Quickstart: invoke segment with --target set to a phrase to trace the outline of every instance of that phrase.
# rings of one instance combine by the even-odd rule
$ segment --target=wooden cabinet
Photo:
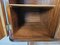
[[[54,40],[54,38],[56,30],[58,24],[58,20],[59,14],[58,16],[59,12],[58,13],[59,9],[59,0],[56,1],[56,0],[51,1],[53,0],[46,1],[48,0],[32,0],[34,1],[28,0],[9,0],[9,3],[7,5],[8,21],[9,21],[8,25],[9,31],[9,36],[11,40],[15,40],[18,41],[16,40],[21,41],[45,41]]]

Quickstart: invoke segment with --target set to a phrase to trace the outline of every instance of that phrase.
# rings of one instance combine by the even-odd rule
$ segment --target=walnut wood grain
[[[58,4],[59,5],[58,8],[59,8],[58,11],[59,9],[58,13],[59,17],[58,18],[58,23],[56,31],[54,38],[60,40],[60,0]]]
[[[24,8],[21,7],[16,7],[16,6],[15,7],[13,6],[13,7],[7,6],[8,16],[9,17],[9,21],[12,26],[12,30],[11,31],[12,32],[12,36],[11,37],[12,39],[14,39],[14,40],[33,40],[33,41],[36,41],[36,40],[49,40],[54,38],[55,32],[56,32],[57,22],[58,21],[58,10],[60,9],[58,7],[59,5],[58,5],[58,1],[53,2],[56,3],[56,7],[52,8],[46,11],[46,10],[45,10],[46,8],[43,9],[40,9],[40,10],[37,9],[36,8],[37,12],[40,12],[40,13],[36,14],[36,12],[34,12],[35,10],[33,9],[30,10],[27,8],[24,9]],[[25,15],[30,15],[32,17],[33,15],[37,15],[38,18],[40,19],[40,22],[39,22],[39,19],[38,22],[35,23],[32,18],[32,22],[27,21],[27,20],[25,21]],[[26,18],[31,20],[30,18],[27,18],[27,17],[30,17],[28,16],[26,17]],[[40,18],[38,17],[38,15],[40,15]],[[25,13],[26,10],[27,14]],[[17,2],[17,4],[19,3]],[[34,13],[32,14],[32,12]],[[31,12],[31,11],[33,11]],[[23,17],[22,16],[23,15]],[[21,22],[21,21],[23,21]],[[25,22],[23,23],[23,22]],[[29,11],[28,10],[29,10]],[[23,18],[24,17],[24,18]],[[36,20],[37,21],[37,20]],[[26,21],[27,21],[27,22]]]
[[[49,28],[52,38],[55,34],[58,23],[59,13],[59,1],[56,1],[56,7],[51,11],[52,13],[51,12],[51,17],[49,18],[51,18],[49,22]]]
[[[4,34],[3,25],[2,27],[1,17],[0,19],[0,39],[1,39],[5,36]]]
[[[0,39],[7,35],[6,26],[6,19],[5,15],[4,6],[2,0],[0,0]]]

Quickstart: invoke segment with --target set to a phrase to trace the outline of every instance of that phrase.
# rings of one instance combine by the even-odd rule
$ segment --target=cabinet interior
[[[19,38],[23,38],[23,39],[26,38],[26,39],[30,39],[33,38],[31,39],[35,38],[39,39],[37,38],[42,38],[42,37],[47,39],[48,38],[53,38],[54,36],[53,37],[51,36],[52,34],[50,36],[49,26],[48,28],[49,20],[49,16],[51,15],[47,14],[50,12],[48,11],[53,9],[51,8],[46,8],[42,7],[42,8],[37,7],[39,8],[35,7],[37,8],[33,7],[13,7],[9,8],[11,9],[11,14],[13,26],[14,31],[13,29],[13,35]],[[20,36],[21,37],[19,37],[19,36]]]
[[[36,41],[41,40],[49,40],[54,38],[54,34],[52,34],[56,32],[54,30],[51,34],[49,27],[49,25],[50,21],[49,23],[51,15],[50,13],[52,9],[53,10],[55,9],[52,7],[31,7],[27,6],[29,7],[25,6],[26,7],[22,6],[13,6],[11,7],[10,8],[11,15],[12,21],[11,19],[13,26],[12,24],[13,28],[13,38],[16,39],[20,40],[18,39],[23,40],[38,40]],[[28,2],[29,3],[23,2],[27,0],[12,0],[14,1],[10,0],[9,1],[9,3],[12,4],[38,4],[35,2],[36,3],[31,3],[34,2],[34,0],[30,3]],[[55,3],[56,2],[52,3],[51,1],[51,4],[45,3],[49,5],[54,5]],[[40,1],[42,0],[39,0]],[[44,3],[43,4],[44,6]],[[52,37],[52,35],[53,35],[53,36]],[[37,0],[36,0],[36,1],[37,1]]]

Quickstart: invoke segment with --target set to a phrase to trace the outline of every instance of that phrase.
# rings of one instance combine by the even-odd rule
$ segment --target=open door
[[[4,7],[2,1],[0,0],[0,39],[1,39],[5,36],[7,35],[6,30],[6,20],[5,16]]]

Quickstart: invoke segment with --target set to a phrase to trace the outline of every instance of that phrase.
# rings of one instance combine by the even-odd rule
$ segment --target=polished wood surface
[[[0,39],[1,39],[5,36],[4,33],[2,24],[1,19],[0,17]]]
[[[2,0],[0,0],[0,39],[7,35],[6,26],[6,19],[5,15],[4,6],[2,2]]]
[[[13,6],[11,7],[9,6],[9,3],[7,7],[7,11],[8,11],[9,22],[10,22],[10,24],[12,25],[12,29],[11,32],[12,32],[11,34],[13,34],[11,35],[12,41],[14,39],[14,40],[31,40],[31,41],[33,40],[33,41],[40,41],[40,40],[49,40],[54,38],[55,32],[56,32],[57,23],[58,23],[58,10],[60,9],[58,8],[59,5],[58,5],[58,1],[56,1],[56,7],[47,9],[46,7],[43,7],[43,9],[40,8],[39,10],[39,6],[38,9],[34,7],[33,7],[34,9],[33,9],[31,7],[29,8],[29,7],[18,7],[18,6]],[[10,4],[16,4],[16,3],[12,3],[10,2]],[[30,15],[30,16],[28,16],[25,18],[26,15]],[[20,4],[17,2],[17,4]],[[27,13],[25,13],[25,10]],[[37,15],[36,18],[35,15]],[[36,14],[37,11],[38,13]],[[32,14],[32,12],[34,13]],[[40,15],[40,16],[37,16]],[[33,19],[34,16],[34,19]],[[36,11],[36,10],[38,10]],[[39,13],[39,12],[41,12]],[[30,18],[30,17],[32,17]],[[37,18],[37,17],[39,17]],[[34,21],[34,20],[36,20]],[[10,1],[10,0],[9,0]],[[14,2],[14,1],[13,2]],[[55,2],[54,2],[55,3]],[[31,9],[31,10],[30,10]],[[35,12],[34,12],[35,11]],[[40,21],[39,21],[40,20]]]
[[[54,38],[60,40],[60,0],[59,2],[59,9],[58,13],[59,17],[58,20],[58,25],[56,31]]]

